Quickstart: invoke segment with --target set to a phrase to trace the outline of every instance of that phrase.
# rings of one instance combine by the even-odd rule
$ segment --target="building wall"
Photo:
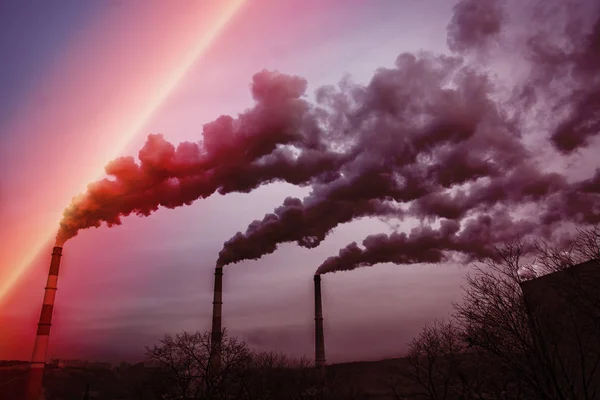
[[[545,359],[541,360],[554,369],[554,374],[565,387],[571,387],[578,398],[591,398],[584,393],[600,392],[600,329],[600,260],[591,260],[571,267],[570,268],[521,283],[528,310],[531,328],[534,334],[535,343]]]

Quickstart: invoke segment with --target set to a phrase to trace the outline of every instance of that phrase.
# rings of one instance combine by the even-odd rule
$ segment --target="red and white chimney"
[[[58,275],[62,253],[62,247],[53,247],[52,256],[46,285],[44,298],[37,330],[37,334],[30,364],[29,377],[27,389],[27,400],[38,400],[41,396],[45,365],[49,338],[53,310],[57,288]]]

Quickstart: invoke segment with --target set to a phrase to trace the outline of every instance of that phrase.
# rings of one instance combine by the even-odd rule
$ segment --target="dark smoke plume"
[[[354,242],[339,252],[338,256],[328,257],[317,270],[317,274],[340,271],[346,271],[365,266],[372,266],[379,263],[412,264],[419,263],[439,263],[453,260],[464,262],[468,262],[484,258],[492,258],[496,255],[494,247],[505,242],[531,235],[547,237],[553,232],[548,228],[568,220],[585,226],[600,223],[600,169],[598,169],[592,178],[570,185],[559,179],[556,187],[564,190],[556,190],[550,195],[537,220],[522,220],[514,221],[506,211],[497,211],[492,214],[480,214],[476,217],[467,219],[462,230],[459,222],[452,219],[442,219],[438,230],[423,226],[413,229],[409,235],[401,233],[371,235],[364,240],[362,249]],[[539,185],[533,180],[531,188],[546,189],[544,185]],[[453,199],[459,204],[466,204],[458,199]],[[537,197],[534,202],[540,204]]]
[[[275,251],[280,243],[293,242],[308,248],[317,247],[337,225],[362,217],[399,218],[417,218],[424,222],[443,221],[439,232],[425,226],[407,235],[375,236],[365,241],[364,250],[353,244],[327,263],[326,271],[382,262],[440,262],[459,253],[466,257],[484,256],[499,241],[511,239],[505,233],[550,235],[555,227],[564,222],[586,224],[600,221],[599,172],[592,178],[573,183],[566,174],[555,173],[538,159],[538,149],[530,146],[529,136],[542,134],[558,159],[592,144],[592,140],[600,131],[600,115],[598,109],[600,8],[584,0],[557,21],[558,30],[566,34],[559,46],[549,42],[544,34],[553,27],[544,27],[534,13],[563,7],[558,1],[533,2],[531,24],[512,35],[509,2],[486,0],[465,0],[458,3],[448,29],[448,45],[458,55],[400,54],[393,68],[380,68],[365,87],[345,81],[338,87],[325,87],[316,92],[319,110],[328,114],[330,135],[344,138],[346,158],[339,165],[337,177],[328,181],[313,182],[311,194],[302,200],[289,198],[271,214],[251,223],[245,233],[239,232],[224,244],[217,263],[221,265],[257,258]],[[486,66],[469,63],[463,56],[493,48],[498,52],[511,51],[529,63],[526,85],[517,84],[507,97]],[[509,212],[533,204],[535,212],[527,221],[513,222]],[[526,129],[543,112],[547,117],[548,133]],[[404,249],[402,255],[391,248]]]
[[[251,89],[256,105],[235,117],[223,116],[203,126],[201,142],[172,145],[160,135],[150,135],[137,157],[118,158],[105,167],[108,177],[92,184],[65,211],[56,242],[60,245],[84,228],[121,224],[121,217],[133,214],[146,216],[161,207],[174,208],[217,193],[248,192],[264,184],[280,181],[313,188],[305,199],[287,198],[282,205],[227,241],[216,262],[221,266],[273,253],[281,243],[294,242],[309,249],[317,246],[340,224],[364,217],[420,219],[422,227],[407,234],[368,237],[362,249],[353,244],[330,262],[327,271],[380,262],[440,262],[461,255],[466,258],[485,256],[494,243],[507,239],[506,232],[549,236],[555,227],[565,222],[583,224],[600,222],[600,170],[592,178],[575,181],[541,162],[529,137],[541,135],[560,161],[593,144],[600,130],[600,5],[588,0],[539,0],[527,3],[510,0],[460,0],[448,27],[448,47],[454,55],[401,54],[392,68],[380,68],[366,86],[347,81],[318,89],[314,106],[303,98],[308,84],[304,79],[264,70],[253,77]],[[514,82],[506,96],[505,86],[490,72],[498,59],[526,64],[526,80]],[[527,206],[535,210],[526,221],[514,220],[511,212]],[[441,222],[438,231],[424,224]]]
[[[91,227],[99,227],[103,221],[109,226],[121,224],[121,217],[133,214],[148,216],[160,206],[171,208],[187,205],[200,198],[206,198],[214,193],[249,192],[261,185],[275,181],[283,181],[298,185],[304,185],[314,182],[326,182],[336,177],[343,154],[329,150],[329,146],[336,143],[335,139],[322,130],[313,106],[302,98],[306,90],[307,82],[301,78],[264,70],[254,75],[251,89],[256,105],[235,118],[224,116],[204,125],[201,143],[183,142],[176,147],[164,139],[162,135],[149,135],[148,140],[138,154],[139,163],[132,157],[117,158],[105,167],[108,178],[89,184],[86,192],[73,200],[72,204],[65,210],[57,238],[59,245],[76,235],[79,230]]]
[[[380,69],[367,87],[353,87],[350,93],[329,89],[319,97],[320,105],[331,103],[345,104],[334,119],[339,120],[352,154],[341,167],[339,177],[331,182],[314,185],[311,195],[302,201],[288,199],[283,205],[260,221],[253,222],[245,234],[239,233],[226,243],[217,263],[224,264],[248,258],[256,258],[274,251],[278,243],[294,241],[305,247],[315,247],[337,225],[360,217],[380,215],[403,214],[398,207],[382,207],[385,201],[409,202],[452,186],[465,183],[480,177],[501,175],[504,171],[520,163],[527,154],[511,124],[488,96],[491,89],[488,79],[465,66],[460,59],[422,54],[418,57],[410,54],[403,54],[398,57],[395,69]],[[458,83],[455,88],[447,88],[451,77]],[[444,163],[457,161],[449,166]],[[348,96],[346,101],[338,100]]]
[[[486,214],[467,220],[464,227],[459,233],[461,223],[451,220],[441,220],[439,229],[433,229],[428,226],[423,226],[413,229],[409,235],[404,233],[380,234],[368,236],[363,242],[363,250],[354,242],[340,251],[338,256],[328,258],[317,270],[316,275],[331,272],[352,270],[360,267],[389,262],[400,264],[429,263],[438,263],[451,260],[453,256],[457,255],[463,256],[461,261],[469,261],[494,256],[494,244],[513,239],[515,235],[531,231],[536,225],[528,221],[520,221],[514,222],[506,213],[496,213],[492,215]]]

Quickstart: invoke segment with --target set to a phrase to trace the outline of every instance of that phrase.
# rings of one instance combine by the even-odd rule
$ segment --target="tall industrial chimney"
[[[324,373],[325,364],[326,364],[324,339],[322,306],[321,287],[321,280],[320,275],[314,275],[315,315],[315,367],[319,369]]]
[[[223,271],[221,266],[217,266],[215,269],[213,311],[211,341],[211,363],[213,372],[218,373],[221,368],[221,358],[222,336],[222,279]]]
[[[41,394],[44,374],[45,364],[55,297],[57,289],[57,283],[61,256],[62,254],[62,247],[54,247],[52,255],[42,308],[37,331],[29,372],[29,377],[27,389],[27,400],[38,400]]]

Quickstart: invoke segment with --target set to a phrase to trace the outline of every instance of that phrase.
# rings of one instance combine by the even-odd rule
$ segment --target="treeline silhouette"
[[[397,369],[397,378],[389,383],[395,399],[499,399],[532,400],[536,399],[557,400],[600,399],[600,228],[594,227],[578,231],[575,237],[559,248],[550,246],[543,241],[527,242],[518,240],[496,248],[496,257],[487,260],[468,276],[462,301],[454,305],[454,312],[447,321],[437,321],[426,326],[417,338],[412,341],[406,363]],[[534,272],[535,276],[529,275],[530,280],[523,280],[524,272]]]
[[[146,362],[133,365],[122,364],[112,369],[90,368],[58,368],[48,365],[44,386],[47,400],[94,399],[105,400],[128,399],[132,400],[327,399],[421,399],[444,400],[464,399],[567,400],[600,398],[600,228],[594,227],[580,231],[560,247],[553,247],[542,241],[513,241],[496,248],[496,254],[476,265],[467,277],[462,300],[455,305],[449,319],[428,324],[410,344],[408,355],[401,359],[329,365],[323,377],[308,359],[293,360],[280,353],[252,351],[245,342],[224,333],[221,353],[222,363],[220,370],[211,370],[211,332],[185,332],[166,336],[146,351]],[[21,399],[11,386],[23,381],[24,371],[1,371],[0,399]]]

